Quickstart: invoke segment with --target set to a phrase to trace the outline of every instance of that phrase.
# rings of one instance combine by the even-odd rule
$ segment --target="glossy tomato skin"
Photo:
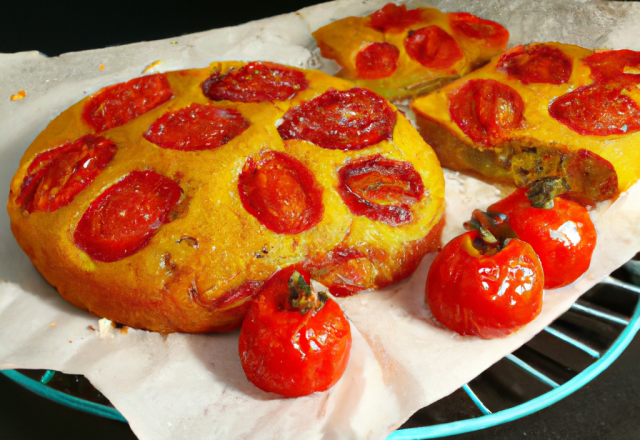
[[[455,238],[447,244],[433,262],[428,275],[426,287],[426,300],[435,318],[450,329],[462,335],[476,335],[484,339],[505,337],[532,321],[540,312],[542,306],[544,277],[541,264],[530,245],[520,240],[511,239],[504,248],[493,256],[483,255],[472,245],[473,241],[481,239],[478,231],[471,231]]]
[[[246,210],[268,229],[279,234],[298,234],[307,230],[318,224],[322,220],[324,213],[324,206],[322,202],[322,187],[317,181],[313,173],[300,161],[282,152],[268,150],[261,152],[260,157],[249,157],[246,161],[238,180],[238,189],[241,201]]]
[[[450,94],[450,114],[453,122],[473,141],[487,147],[498,144],[508,137],[512,131],[521,127],[525,120],[524,115],[524,102],[518,91],[507,85],[491,79],[470,79]]]
[[[487,210],[504,214],[509,217],[509,225],[518,235],[520,239],[530,244],[541,260],[545,278],[545,289],[552,289],[562,287],[572,283],[588,270],[596,243],[596,230],[585,207],[573,201],[558,197],[554,198],[554,207],[550,209],[541,209],[533,207],[526,195],[528,188],[522,188],[517,190],[509,196],[490,206]]]
[[[400,54],[399,50],[394,45],[387,43],[381,43],[372,43],[359,51],[355,60],[359,78],[364,79],[383,79],[392,75],[397,68],[397,64]]]
[[[420,9],[407,10],[407,5],[401,5],[399,6],[392,3],[388,3],[382,8],[371,15],[371,22],[366,25],[382,32],[391,33],[400,33],[420,20]]]
[[[299,268],[289,267],[275,273],[252,303],[242,325],[239,342],[239,352],[243,368],[249,381],[264,391],[277,393],[287,397],[298,397],[329,389],[339,380],[347,366],[352,341],[349,323],[336,302],[330,298],[318,312],[310,311],[304,315],[288,305],[288,281],[295,269],[302,274],[309,284],[309,274]]]

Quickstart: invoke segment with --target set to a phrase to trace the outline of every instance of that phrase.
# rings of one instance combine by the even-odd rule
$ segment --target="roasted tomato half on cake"
[[[14,177],[7,205],[15,238],[47,280],[71,303],[92,313],[132,327],[164,332],[195,332],[228,331],[239,327],[252,299],[279,268],[297,264],[336,294],[347,295],[392,284],[412,274],[425,254],[438,246],[444,207],[444,178],[436,156],[404,116],[380,95],[324,73],[266,62],[216,62],[206,68],[147,75],[95,91],[56,117],[28,148]]]
[[[408,9],[406,5],[397,5],[390,3],[367,17],[349,17],[336,21],[317,30],[313,33],[323,56],[336,61],[343,68],[337,75],[376,92],[388,99],[401,100],[428,93],[486,63],[493,56],[504,50],[509,38],[509,32],[499,24],[464,12],[444,14],[433,8]]]
[[[506,215],[487,213],[475,210],[473,220],[467,225],[471,230],[451,240],[436,257],[430,268],[426,285],[426,300],[434,317],[446,327],[462,335],[474,335],[486,339],[505,337],[518,330],[538,316],[542,307],[544,276],[540,260],[530,245],[518,239],[505,222]]]
[[[637,181],[640,174],[640,151],[635,147],[640,140],[640,75],[634,74],[640,66],[640,53],[628,50],[594,51],[576,46],[551,42],[516,46],[474,72],[430,95],[416,99],[412,104],[421,135],[434,149],[444,167],[470,174],[490,182],[507,184],[525,187],[542,178],[553,177],[565,178],[575,198],[580,198],[591,203],[614,198]]]

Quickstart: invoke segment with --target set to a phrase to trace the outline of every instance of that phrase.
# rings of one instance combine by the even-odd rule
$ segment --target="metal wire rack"
[[[475,379],[449,396],[418,411],[398,430],[389,435],[388,440],[411,440],[436,438],[469,432],[512,421],[542,409],[567,396],[588,383],[611,364],[628,345],[640,328],[640,277],[635,278],[634,272],[640,272],[640,263],[633,260],[626,265],[627,271],[620,269],[587,292],[566,312],[524,346],[499,361]],[[99,391],[94,388],[84,376],[64,374],[50,370],[10,370],[1,372],[19,384],[40,395],[64,405],[93,414],[125,422],[124,418]]]

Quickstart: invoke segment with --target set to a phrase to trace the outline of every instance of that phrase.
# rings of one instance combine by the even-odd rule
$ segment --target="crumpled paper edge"
[[[8,173],[2,173],[2,178],[6,184],[16,167],[17,159],[35,136],[46,124],[48,120],[77,100],[107,84],[125,80],[139,75],[144,68],[156,61],[154,55],[165,56],[155,70],[162,71],[190,67],[202,67],[212,60],[257,58],[254,54],[259,53],[259,58],[305,67],[322,66],[321,61],[313,52],[313,43],[309,39],[308,31],[342,14],[365,14],[377,9],[386,2],[368,2],[363,4],[343,0],[329,5],[321,5],[304,9],[298,14],[290,14],[233,28],[206,32],[177,39],[184,41],[186,49],[181,47],[167,49],[165,45],[169,40],[131,45],[120,48],[106,49],[84,53],[67,54],[55,59],[42,59],[41,55],[31,52],[13,55],[0,55],[0,74],[9,80],[0,84],[0,96],[7,96],[16,92],[20,85],[27,89],[27,98],[36,103],[25,106],[20,102],[10,104],[2,101],[0,108],[6,107],[10,116],[0,123],[0,133],[7,134],[0,157],[9,161]],[[638,35],[638,14],[626,14],[610,33],[597,33],[604,26],[610,26],[612,22],[605,17],[615,7],[629,11],[637,5],[613,3],[597,5],[605,16],[588,31],[593,34],[592,43],[562,40],[590,47],[622,47]],[[22,287],[47,290],[47,286],[39,276],[34,274],[26,257],[20,253],[15,253],[15,242],[11,252],[12,262],[6,265],[3,258],[3,278],[17,280]],[[553,301],[553,307],[547,302],[540,318],[524,330],[505,340],[515,348],[552,320],[550,309],[568,308],[573,301],[567,299],[571,294],[558,298],[565,290],[547,294],[547,301]],[[504,23],[509,27],[508,21],[500,20],[500,16],[508,15],[515,18],[526,6],[528,15],[535,16],[528,5],[515,5],[507,12],[493,9],[502,2],[466,2],[463,9]],[[365,320],[357,314],[364,308],[348,303],[366,300],[370,293],[342,302],[349,316],[361,328],[366,327]],[[65,304],[55,304],[56,313],[51,318],[56,321],[71,316],[77,319],[80,312]],[[608,268],[600,271],[596,269],[572,288],[585,289],[612,269]],[[632,204],[638,205],[633,187],[629,194],[621,196],[618,202],[626,203],[628,207],[621,210],[627,220],[637,219],[637,212],[628,209],[629,197],[633,198]],[[556,33],[561,26],[563,15],[559,14],[538,28]],[[619,245],[612,252],[604,251],[599,258],[606,263],[621,257]],[[453,2],[423,2],[428,5],[439,6],[445,11],[459,9],[454,7],[460,3]],[[0,295],[0,309],[10,301],[11,295],[5,294],[17,286],[3,286],[4,295]],[[598,2],[566,2],[565,14],[582,6]],[[416,276],[396,289],[402,289],[419,279],[429,261],[427,258]],[[107,62],[106,74],[95,72],[97,58]],[[6,226],[8,222],[5,213],[0,238],[12,240]],[[207,47],[221,48],[216,57],[207,57]],[[603,221],[613,229],[619,228],[620,224],[605,216]],[[378,351],[376,359],[384,359],[374,340],[370,339],[368,345]],[[83,340],[87,339],[79,329],[73,329],[70,334]],[[107,375],[105,387],[109,387],[119,377]],[[133,423],[134,431],[143,435],[148,429]],[[88,376],[95,384],[104,382],[104,377],[95,377],[89,372]],[[629,257],[639,248],[633,240],[625,245],[625,249],[635,247]],[[393,290],[378,292],[381,300],[386,295],[398,295]],[[62,350],[52,349],[46,352],[53,356],[59,355]],[[57,301],[44,296],[37,299],[42,302]],[[53,78],[43,82],[32,81],[46,76]],[[16,367],[17,364],[3,363],[2,367]],[[512,45],[519,41],[512,31]],[[0,340],[10,336],[0,331]],[[32,328],[35,323],[25,323],[25,328]],[[90,322],[95,323],[95,319],[82,315]],[[315,21],[309,21],[307,17],[314,17]],[[560,37],[572,38],[572,35],[564,35]],[[528,25],[522,21],[523,29]],[[638,231],[634,230],[633,235],[637,236]],[[135,334],[144,332],[130,331]],[[464,377],[455,375],[460,380]],[[535,8],[542,7],[536,3]],[[326,12],[323,19],[322,11]]]

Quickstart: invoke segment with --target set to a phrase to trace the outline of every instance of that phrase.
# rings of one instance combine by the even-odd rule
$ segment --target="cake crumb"
[[[104,70],[105,69],[105,65],[103,64],[102,63],[99,67],[100,70]]]
[[[20,91],[16,94],[11,96],[11,101],[15,101],[20,100],[26,97],[26,92],[23,90]]]
[[[123,334],[128,334],[128,327],[124,326],[125,327],[120,328],[120,333]]]
[[[52,323],[51,322],[50,327],[55,327],[56,325],[55,321],[54,323]]]
[[[102,339],[110,338],[114,338],[113,331],[115,328],[115,323],[105,318],[101,318],[98,323],[99,329],[99,338]]]
[[[91,325],[89,325],[88,328],[89,330],[94,331],[95,331],[95,328]]]
[[[158,60],[148,65],[141,73],[143,74],[147,72],[162,62],[161,60]]]

